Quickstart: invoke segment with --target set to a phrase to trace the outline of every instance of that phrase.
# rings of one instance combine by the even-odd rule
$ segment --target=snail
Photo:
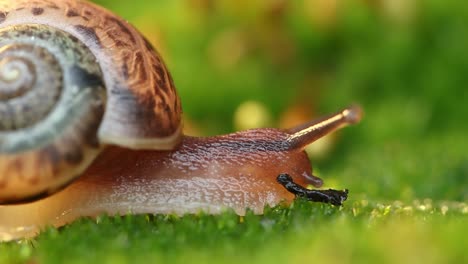
[[[32,236],[48,225],[62,226],[80,217],[108,214],[171,213],[182,214],[199,212],[218,213],[229,207],[242,216],[248,208],[261,215],[265,206],[272,206],[284,201],[289,202],[299,195],[311,200],[339,205],[347,198],[347,191],[305,189],[305,185],[322,186],[322,180],[312,174],[312,168],[304,148],[317,139],[343,126],[359,122],[362,114],[359,106],[352,106],[329,116],[286,130],[268,128],[254,129],[213,137],[193,137],[182,134],[181,105],[171,76],[159,54],[130,24],[103,8],[89,2],[76,0],[13,0],[0,2],[0,241]]]

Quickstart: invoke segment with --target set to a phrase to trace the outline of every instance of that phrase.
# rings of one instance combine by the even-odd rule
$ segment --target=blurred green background
[[[173,216],[105,217],[94,220],[83,220],[61,230],[49,229],[36,239],[0,246],[0,262],[61,263],[101,262],[106,263],[151,262],[188,263],[307,263],[313,261],[327,263],[468,263],[466,248],[468,229],[468,105],[468,2],[452,0],[260,0],[185,0],[131,1],[95,0],[100,4],[122,16],[138,28],[159,50],[169,67],[182,100],[187,134],[203,135],[226,133],[254,126],[287,127],[339,109],[353,103],[360,103],[366,112],[361,124],[343,130],[311,147],[310,154],[316,174],[324,179],[326,188],[348,188],[351,196],[342,209],[326,205],[298,202],[287,208],[281,207],[268,210],[264,216],[239,217],[231,212],[218,216],[197,215],[178,218]]]

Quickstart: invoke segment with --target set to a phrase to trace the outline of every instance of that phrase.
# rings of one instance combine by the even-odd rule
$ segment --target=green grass
[[[315,260],[325,263],[466,263],[468,259],[465,246],[468,229],[468,205],[464,203],[446,202],[434,203],[429,200],[417,201],[407,204],[400,202],[380,203],[364,200],[360,201],[349,201],[345,207],[341,208],[301,201],[297,201],[288,208],[282,207],[271,208],[262,216],[248,214],[243,218],[229,212],[216,216],[200,214],[181,217],[163,215],[155,216],[146,215],[140,216],[108,217],[104,216],[94,220],[82,220],[59,230],[48,229],[36,239],[0,245],[0,263],[19,263],[27,260],[42,263],[132,263],[161,261],[165,263],[234,263],[247,261],[257,263],[305,263]]]

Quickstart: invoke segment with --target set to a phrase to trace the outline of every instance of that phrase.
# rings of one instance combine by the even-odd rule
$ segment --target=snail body
[[[310,184],[320,188],[322,180],[314,175],[304,148],[317,139],[345,125],[360,122],[361,108],[353,106],[321,119],[287,130],[271,129],[255,129],[219,136],[204,138],[181,135],[181,106],[171,78],[160,57],[132,27],[108,11],[84,1],[67,0],[54,2],[45,0],[0,2],[0,149],[0,205],[0,241],[35,235],[46,225],[61,226],[80,217],[103,214],[150,213],[173,213],[182,214],[203,211],[216,214],[229,207],[242,216],[248,207],[260,215],[266,205],[273,206],[283,201],[288,202],[308,191],[299,186]],[[339,205],[347,197],[345,192],[330,190],[311,193],[310,199]],[[57,103],[25,118],[31,109],[18,103],[27,99],[39,100],[38,106],[42,106],[41,102],[50,101]],[[57,91],[50,89],[30,88],[30,83],[57,83]],[[52,66],[36,67],[42,63],[35,57],[53,61]],[[46,46],[49,39],[60,44],[58,48]],[[58,65],[63,68],[58,75],[52,69]],[[42,71],[51,72],[51,76],[42,77]]]

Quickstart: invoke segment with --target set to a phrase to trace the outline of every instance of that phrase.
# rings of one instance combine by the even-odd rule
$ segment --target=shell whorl
[[[0,131],[10,131],[22,129],[35,124],[47,116],[57,102],[62,88],[62,71],[55,57],[42,47],[28,44],[12,44],[4,45],[0,51]],[[6,35],[12,32],[1,32]],[[41,72],[46,74],[39,74],[39,68]],[[6,39],[3,35],[0,39]]]
[[[0,201],[14,201],[53,191],[71,180],[85,169],[98,153],[100,149],[97,137],[97,132],[104,113],[106,97],[102,73],[95,57],[84,44],[70,34],[48,26],[33,24],[26,24],[0,28]]]

